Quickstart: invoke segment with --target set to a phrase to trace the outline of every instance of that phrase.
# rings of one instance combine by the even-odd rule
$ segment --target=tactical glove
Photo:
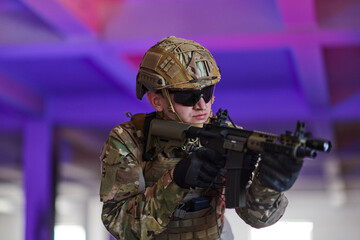
[[[298,176],[303,164],[303,159],[296,159],[283,155],[267,154],[263,154],[261,160],[259,164],[259,171],[258,176],[262,186],[275,190],[279,192],[285,191],[291,188],[295,182]]]
[[[177,163],[174,170],[173,177],[176,184],[183,188],[196,188],[194,187],[206,188],[210,187],[215,181],[225,165],[225,161],[219,152],[208,148],[201,148],[196,151],[192,153],[186,158]]]

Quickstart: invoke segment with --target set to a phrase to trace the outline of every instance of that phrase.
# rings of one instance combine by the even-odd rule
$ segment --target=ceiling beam
[[[92,40],[87,40],[85,41],[71,42],[43,43],[30,44],[22,45],[10,45],[0,46],[0,58],[5,59],[17,59],[30,58],[69,57],[83,56],[88,55],[97,50],[98,44]]]
[[[211,51],[234,51],[255,49],[257,50],[290,46],[300,44],[314,44],[331,46],[360,44],[360,31],[352,29],[308,29],[300,30],[286,29],[283,31],[263,32],[240,34],[219,35],[203,36],[199,35],[188,38],[200,43]],[[153,45],[161,39],[161,36],[157,37],[138,39],[106,39],[107,45],[113,49],[119,51],[143,54]]]
[[[243,34],[237,34],[225,36],[216,35],[210,36],[198,36],[191,38],[207,47],[211,51],[236,51],[243,50],[276,48],[280,47],[296,45],[300,43],[305,44],[314,44],[331,46],[360,44],[360,31],[351,29],[344,30],[342,29],[333,29],[329,30],[311,30],[297,31],[287,30],[279,32],[266,32],[242,35]],[[33,44],[0,46],[0,57],[7,58],[32,57],[61,56],[68,56],[91,53],[98,56],[102,60],[103,54],[107,55],[113,51],[119,56],[123,53],[133,53],[142,55],[161,38],[153,38],[146,38],[142,40],[136,39],[106,39],[100,43],[94,39],[77,41],[68,41],[64,42]],[[122,60],[118,57],[118,61]]]
[[[77,16],[67,9],[64,5],[60,3],[56,0],[22,0],[30,9],[51,26],[58,30],[62,34],[67,38],[84,35],[88,37],[96,34],[95,32],[91,27],[86,24]]]
[[[112,51],[106,43],[102,43],[91,41],[86,41],[82,42],[53,43],[45,44],[37,44],[21,46],[6,46],[0,47],[0,59],[5,61],[9,59],[39,58],[70,57],[78,57],[84,56],[89,57],[96,63],[110,76],[109,81],[112,81],[119,89],[132,95],[135,91],[135,86],[136,72],[126,61],[122,56],[122,52],[118,50]]]
[[[219,108],[228,109],[231,117],[236,122],[241,122],[245,121],[250,122],[260,122],[265,121],[269,122],[284,121],[295,121],[299,120],[306,121],[339,121],[360,120],[360,111],[356,111],[360,105],[360,94],[358,94],[341,105],[337,106],[334,108],[329,107],[310,108],[304,104],[301,96],[296,96],[298,95],[295,90],[287,89],[280,89],[276,88],[272,89],[240,90],[228,90],[223,92],[220,85],[216,91],[216,96],[213,108],[214,114]],[[247,107],[243,107],[239,111],[239,103],[243,104]],[[329,132],[329,136],[331,137],[331,132]]]
[[[275,48],[287,46],[296,45],[300,43],[305,44],[314,44],[331,46],[332,45],[349,45],[360,44],[360,31],[356,30],[344,30],[340,29],[328,30],[315,30],[309,29],[302,31],[296,31],[288,29],[280,32],[268,32],[249,34],[240,34],[224,36],[199,37],[192,39],[201,43],[209,49],[212,50],[232,51],[243,50]]]
[[[281,20],[278,16],[275,2],[264,0],[257,1],[237,0],[231,0],[219,2],[218,0],[196,1],[187,0],[179,1],[171,1],[161,0],[159,1],[124,1],[124,3],[120,8],[116,9],[114,16],[107,24],[102,34],[104,38],[113,39],[131,38],[135,39],[152,36],[159,36],[158,40],[165,37],[173,35],[186,38],[190,36],[207,35],[228,35],[235,31],[242,32],[246,32],[278,30],[281,28]],[[206,11],[199,11],[199,9],[203,9],[206,5]],[[202,24],[206,18],[206,24]],[[170,12],[169,9],[175,9]]]
[[[359,111],[360,101],[360,92],[358,92],[358,93],[352,96],[333,107],[332,111],[335,119],[344,118],[342,119],[345,120],[355,120],[360,121],[360,115]],[[347,116],[345,117],[343,118],[343,116]]]
[[[327,107],[329,106],[330,102],[327,82],[321,49],[318,45],[314,44],[312,45],[308,44],[292,46],[292,50],[294,55],[294,58],[298,72],[301,88],[302,86],[302,91],[310,107],[316,108]]]
[[[117,55],[109,51],[111,50],[105,51],[101,46],[95,51],[92,53],[92,58],[97,64],[101,66],[103,70],[107,72],[111,77],[107,80],[111,81],[128,96],[134,96],[136,87],[135,85],[136,81],[136,76],[137,72],[131,69],[134,69],[121,57],[121,53],[116,52]]]
[[[0,1],[0,11],[9,11],[21,8],[21,4],[19,2],[10,0],[4,0]]]
[[[42,98],[35,93],[21,85],[4,76],[0,76],[0,100],[6,104],[9,105],[17,110],[23,111],[27,113],[38,114],[42,113],[44,104]]]
[[[325,73],[323,59],[319,39],[313,38],[314,41],[308,42],[301,41],[301,43],[291,42],[292,51],[294,56],[294,59],[297,65],[298,74],[303,93],[308,103],[312,107],[327,107],[329,104],[329,96],[327,83]],[[279,9],[287,29],[316,29],[317,27],[316,15],[315,11],[314,0],[296,0],[292,1],[282,0],[276,0]]]
[[[285,26],[287,28],[311,27],[317,27],[316,15],[315,11],[314,0],[294,0],[290,1],[286,0],[276,0],[277,4]]]
[[[311,121],[321,122],[323,121],[360,119],[360,111],[346,111],[339,108],[334,110],[321,108],[319,111],[314,111],[303,104],[301,97],[296,96],[296,92],[288,89],[257,89],[256,91],[242,90],[230,90],[222,91],[220,86],[216,92],[216,99],[213,108],[214,114],[220,108],[228,110],[233,121],[238,123],[249,122],[262,122],[291,121],[295,122],[299,120],[308,122]],[[129,97],[120,95],[84,96],[69,97],[65,99],[53,98],[48,101],[47,108],[47,117],[53,121],[56,125],[81,126],[93,126],[97,125],[108,126],[114,126],[122,122],[130,120],[126,116],[126,112],[137,113],[148,113],[154,111],[145,98],[142,102],[133,97]],[[238,102],[247,105],[239,110]],[[342,112],[339,116],[338,112]]]
[[[76,96],[64,98],[52,98],[47,101],[46,112],[46,116],[55,123],[53,124],[71,126],[115,126],[119,123],[130,120],[126,116],[127,111],[133,114],[140,113],[145,113],[154,111],[145,99],[142,103],[134,97],[130,98],[128,96],[120,94],[115,95],[103,94],[100,96],[91,95],[87,96]]]

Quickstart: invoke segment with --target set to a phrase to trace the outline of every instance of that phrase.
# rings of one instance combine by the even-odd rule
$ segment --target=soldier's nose
[[[203,97],[202,96],[199,100],[194,106],[195,109],[204,109],[206,108],[206,104],[205,101]]]

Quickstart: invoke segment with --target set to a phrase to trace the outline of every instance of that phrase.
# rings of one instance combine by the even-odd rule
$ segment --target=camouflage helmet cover
[[[136,85],[137,98],[141,100],[146,91],[156,92],[162,89],[179,89],[200,88],[215,84],[220,81],[220,72],[213,57],[209,51],[199,44],[193,41],[172,36],[163,39],[148,50],[145,54],[141,62],[139,71],[137,75],[137,87]]]

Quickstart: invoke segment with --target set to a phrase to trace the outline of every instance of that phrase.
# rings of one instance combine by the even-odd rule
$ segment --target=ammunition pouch
[[[211,198],[205,197],[200,197],[189,201],[190,203],[179,206],[175,211],[172,218],[169,223],[166,230],[162,233],[155,236],[155,240],[181,240],[188,239],[211,240],[215,240],[220,239],[220,235],[222,226],[221,218],[217,218],[215,209],[212,207],[210,205]]]

